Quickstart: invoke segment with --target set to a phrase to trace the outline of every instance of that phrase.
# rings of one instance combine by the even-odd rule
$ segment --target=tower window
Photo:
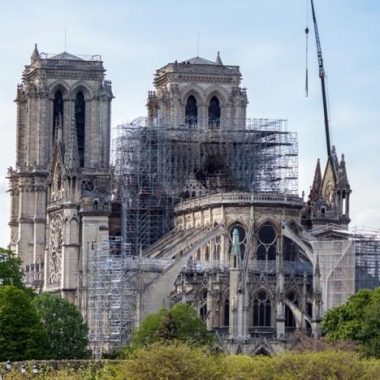
[[[198,117],[198,110],[196,98],[192,95],[190,95],[187,100],[185,110],[185,123],[188,127],[192,128],[196,126]]]
[[[84,96],[82,92],[78,92],[76,96],[75,105],[75,120],[77,137],[77,141],[78,151],[79,156],[80,168],[84,166],[85,139],[85,103]]]
[[[57,138],[58,131],[59,125],[62,129],[63,127],[63,96],[61,91],[57,91],[55,94],[54,98],[53,107],[53,140],[54,142]]]
[[[220,124],[220,122],[221,112],[219,99],[215,96],[213,97],[212,97],[209,104],[208,119],[208,124],[210,128],[219,128]]]

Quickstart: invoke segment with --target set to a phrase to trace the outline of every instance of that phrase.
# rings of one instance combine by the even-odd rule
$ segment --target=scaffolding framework
[[[114,237],[100,243],[90,252],[89,263],[88,310],[87,320],[89,328],[89,340],[90,346],[96,358],[101,358],[103,353],[108,353],[126,344],[131,336],[132,331],[136,327],[138,312],[138,303],[145,281],[160,273],[171,264],[172,260],[142,258],[131,255],[129,246],[122,243],[122,237]]]
[[[128,271],[125,270],[127,266],[128,256],[127,250],[123,247],[121,238],[114,238],[109,240],[102,242],[91,252],[89,259],[89,268],[90,274],[88,292],[88,308],[89,342],[95,356],[100,358],[102,353],[111,351],[112,349],[125,343],[128,335],[130,334],[136,313],[135,311],[137,286],[137,277],[135,268],[128,262]]]
[[[355,242],[355,264],[356,268],[355,283],[355,290],[358,291],[361,289],[373,289],[380,286],[380,229],[371,229],[367,227],[355,227],[352,231],[353,238]]]
[[[245,120],[241,129],[194,129],[169,125],[163,122],[151,124],[141,117],[135,122],[119,126],[114,148],[114,158],[122,203],[122,239],[130,245],[132,254],[137,255],[141,249],[148,247],[171,229],[174,206],[178,201],[200,195],[223,191],[275,192],[294,194],[298,193],[298,150],[296,133],[287,131],[285,120],[252,119]]]
[[[317,240],[311,242],[315,260],[318,258],[320,271],[320,283],[322,288],[323,310],[325,312],[331,308],[338,306],[346,302],[349,297],[355,293],[355,248],[353,239],[345,239],[343,240]],[[314,266],[317,264],[314,261]]]

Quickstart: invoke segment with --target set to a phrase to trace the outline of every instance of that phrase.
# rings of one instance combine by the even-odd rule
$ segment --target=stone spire
[[[37,44],[35,44],[35,46],[31,56],[31,61],[32,65],[35,61],[37,61],[41,59],[37,46]]]
[[[217,55],[217,57],[215,63],[218,65],[223,65],[223,63],[220,56],[220,52],[218,50]]]
[[[322,183],[322,177],[320,164],[320,160],[318,158],[315,171],[313,183],[310,192],[309,197],[311,201],[317,201],[319,197],[321,189]]]
[[[337,182],[338,186],[349,186],[348,178],[346,168],[345,159],[344,154],[342,154],[341,159],[338,170]]]

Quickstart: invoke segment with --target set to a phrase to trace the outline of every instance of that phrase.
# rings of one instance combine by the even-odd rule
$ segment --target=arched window
[[[229,326],[229,310],[230,308],[229,299],[226,299],[224,303],[224,321],[223,325],[225,326]]]
[[[84,96],[82,92],[78,92],[76,96],[75,103],[75,121],[77,137],[77,142],[79,158],[80,167],[84,166],[85,141],[85,103]]]
[[[208,118],[208,124],[210,128],[219,128],[220,124],[221,112],[219,99],[215,96],[213,96],[210,101],[209,105]]]
[[[275,230],[272,225],[267,223],[260,227],[258,231],[257,246],[256,256],[257,254],[257,260],[266,261],[276,261],[276,247],[277,235]]]
[[[196,98],[192,95],[190,95],[187,100],[185,110],[185,123],[188,127],[192,128],[196,126],[198,117],[198,111],[197,102]]]
[[[287,304],[286,306],[285,304],[285,327],[286,327],[288,331],[293,331],[296,327],[296,321],[294,315],[292,311]],[[295,292],[291,291],[286,295],[286,299],[291,302],[291,303],[297,307],[299,307],[299,303],[298,298]]]
[[[53,104],[53,140],[54,142],[57,138],[58,129],[59,125],[62,129],[63,127],[63,97],[62,92],[58,90],[55,94]]]
[[[297,246],[293,241],[286,237],[283,237],[283,256],[285,261],[295,261],[297,257]]]
[[[296,324],[294,316],[288,305],[285,305],[285,327],[287,331],[294,331],[296,327]]]
[[[257,293],[257,294],[254,300],[253,309],[253,326],[263,327],[267,327],[271,326],[271,305],[270,300],[268,296],[265,291],[261,291]]]

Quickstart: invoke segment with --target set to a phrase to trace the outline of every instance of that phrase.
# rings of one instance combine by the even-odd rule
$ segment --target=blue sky
[[[147,91],[152,89],[153,74],[157,68],[175,60],[184,60],[196,56],[197,36],[199,32],[199,55],[214,60],[218,49],[225,64],[240,65],[243,76],[242,85],[247,88],[249,101],[248,117],[287,118],[289,130],[298,131],[299,149],[299,190],[308,193],[317,157],[321,159],[324,166],[326,156],[323,123],[323,114],[314,37],[310,15],[309,60],[309,98],[304,97],[306,0],[244,0],[226,1],[222,0],[100,1],[93,0],[39,1],[15,1],[1,4],[0,42],[0,138],[3,144],[0,154],[0,247],[8,244],[8,227],[9,203],[5,177],[7,167],[15,165],[16,106],[13,102],[24,65],[28,63],[35,41],[42,52],[61,53],[65,45],[65,26],[67,31],[67,51],[76,54],[101,54],[107,71],[107,78],[112,80],[115,98],[113,104],[112,125],[144,115]],[[380,118],[380,2],[373,0],[315,0],[328,84],[332,138],[339,154],[345,153],[349,178],[353,192],[351,204],[352,225],[367,225],[380,228],[379,122]]]

